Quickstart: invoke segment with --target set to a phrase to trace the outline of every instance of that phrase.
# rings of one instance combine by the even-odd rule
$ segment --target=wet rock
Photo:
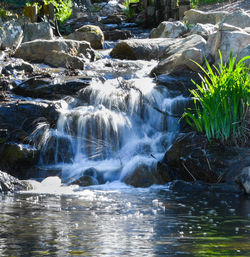
[[[4,50],[7,49],[15,49],[21,43],[23,36],[23,31],[20,24],[16,21],[15,20],[11,20],[2,24],[0,30],[0,49]]]
[[[31,187],[30,186],[27,181],[22,181],[6,173],[7,172],[0,171],[0,193],[11,192],[13,192],[27,190]]]
[[[180,134],[168,151],[167,151],[163,160],[163,164],[170,169],[175,179],[181,179],[187,181],[193,181],[200,180],[206,182],[212,183],[233,182],[233,180],[226,178],[232,167],[236,167],[240,168],[241,166],[245,167],[250,165],[250,152],[249,148],[240,148],[225,146],[216,143],[210,144],[207,140],[205,136],[197,135],[194,133],[187,133],[185,134]]]
[[[39,159],[38,155],[39,155],[38,151],[34,148],[28,145],[19,144],[11,143],[6,143],[2,145],[0,145],[0,157],[1,155],[0,164],[0,168],[4,170],[9,172],[10,174],[16,176],[14,177],[22,178],[26,177],[25,174],[29,168],[37,164]]]
[[[110,15],[101,20],[101,23],[106,24],[121,24],[125,19],[125,17],[121,15]]]
[[[90,84],[91,79],[88,77],[71,77],[63,79],[60,81],[54,80],[50,78],[42,78],[37,77],[30,79],[26,82],[19,85],[15,87],[12,91],[17,94],[23,96],[38,98],[49,99],[60,99],[66,96],[71,96],[76,94],[79,90],[84,88]]]
[[[190,32],[187,34],[190,35],[196,34],[201,36],[206,40],[207,40],[209,35],[216,31],[218,29],[214,26],[216,25],[209,24],[205,24],[197,23],[195,26],[191,27]]]
[[[32,123],[39,118],[45,119],[52,124],[53,124],[57,121],[59,114],[56,104],[51,103],[47,103],[27,101],[24,102],[20,101],[9,101],[11,102],[1,103],[0,106],[0,123],[2,128],[8,129],[11,134],[18,130],[22,130],[28,132],[33,128]]]
[[[166,49],[165,53],[161,56],[161,60],[158,64],[151,72],[152,76],[153,75],[167,74],[175,70],[200,71],[200,69],[193,61],[197,62],[198,64],[202,65],[204,61],[204,54],[206,46],[206,42],[204,38],[198,35],[192,35],[182,39],[176,40]]]
[[[219,194],[234,194],[232,195],[238,194],[242,194],[243,192],[240,188],[236,183],[230,183],[232,184],[227,183],[215,184],[211,184],[205,183],[202,181],[189,182],[181,180],[176,180],[170,183],[170,189],[179,193],[186,194],[198,195],[201,194],[212,194],[210,193]]]
[[[49,23],[47,22],[41,22],[39,23],[28,23],[24,24],[24,28],[23,29],[24,32],[23,37],[24,35],[22,43],[23,42],[32,41],[37,39],[41,39],[50,40],[54,39],[53,30]]]
[[[84,41],[80,41],[65,39],[58,39],[54,40],[38,40],[22,43],[20,47],[15,51],[15,57],[21,58],[27,61],[30,61],[44,63],[50,65],[54,67],[63,67],[75,69],[83,69],[85,62],[89,61],[93,61],[95,58],[95,53],[88,42]]]
[[[120,30],[116,29],[114,30],[110,30],[104,31],[104,36],[105,40],[113,41],[122,40],[123,40],[133,37],[131,32],[128,30]]]
[[[172,22],[170,22],[164,21],[160,23],[157,28],[154,28],[150,33],[150,38],[176,38],[180,37],[185,33],[189,30],[188,29],[186,25],[180,21]]]
[[[125,40],[118,42],[109,55],[113,58],[123,59],[134,60],[146,60],[159,59],[166,51],[175,41],[177,39],[164,39],[159,38],[155,39],[133,39]]]
[[[154,184],[164,184],[168,181],[164,180],[167,178],[165,177],[163,177],[156,167],[149,166],[145,164],[141,164],[128,174],[123,177],[122,181],[129,185],[131,185],[135,187],[148,187]]]
[[[215,64],[218,64],[220,61],[218,50],[222,51],[221,52],[223,61],[226,62],[229,60],[230,54],[232,50],[233,52],[233,56],[238,55],[245,48],[250,44],[250,34],[249,34],[242,30],[233,26],[225,24],[220,24],[218,31],[210,35],[208,39],[206,49],[207,47],[207,53],[212,55],[215,59]],[[249,52],[245,54],[249,54]]]
[[[205,24],[209,23],[210,24],[216,24],[219,22],[223,21],[223,20],[229,13],[225,11],[211,12],[206,12],[198,10],[191,9],[189,10],[184,12],[184,21],[188,23],[189,24],[195,24],[200,23]]]
[[[190,89],[195,89],[196,87],[192,80],[196,82],[196,83],[200,83],[201,80],[199,75],[196,72],[188,71],[177,70],[172,72],[168,74],[163,74],[156,77],[156,80],[157,84],[163,85],[167,87],[169,90],[174,91],[178,91],[182,93],[182,94],[186,96],[190,96]]]
[[[82,172],[82,175],[77,179],[70,183],[70,184],[82,186],[82,187],[87,186],[96,185],[104,183],[102,175],[94,168],[90,168]]]
[[[18,59],[14,60],[11,60],[11,62],[2,68],[2,73],[7,75],[12,74],[16,72],[21,72],[23,71],[27,73],[31,73],[35,70],[34,69],[33,65],[29,63],[24,61],[22,59]]]
[[[92,48],[97,49],[102,49],[104,45],[104,35],[102,31],[98,26],[90,25],[85,25],[75,31],[66,37],[69,39],[80,41],[86,41],[90,43]]]
[[[222,21],[224,23],[240,28],[245,28],[250,27],[250,14],[246,12],[245,12],[241,9],[237,10],[233,11],[235,12],[229,13],[228,13]]]

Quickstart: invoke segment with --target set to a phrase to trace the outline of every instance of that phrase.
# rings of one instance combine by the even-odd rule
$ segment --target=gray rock
[[[198,10],[191,9],[185,12],[184,13],[184,21],[189,23],[190,24],[195,24],[200,23],[205,24],[209,23],[210,24],[216,24],[219,22],[223,21],[223,20],[229,13],[225,11],[211,12],[206,12]]]
[[[193,61],[197,62],[198,64],[202,65],[204,61],[204,55],[206,47],[206,42],[204,38],[198,35],[192,35],[182,39],[176,40],[169,46],[165,52],[161,57],[162,60],[157,65],[151,72],[152,76],[153,75],[167,74],[175,70],[181,69],[195,71],[199,71],[199,68]]]
[[[197,23],[195,26],[191,27],[190,32],[187,34],[190,35],[196,34],[201,36],[205,39],[207,40],[209,35],[213,33],[213,32],[217,30],[216,29],[215,25],[209,24],[205,24]]]
[[[5,172],[0,171],[0,193],[9,192],[14,192],[23,190],[27,190],[31,187],[30,186],[27,181],[22,181],[10,175]]]
[[[69,39],[81,41],[86,41],[90,43],[92,48],[97,49],[102,49],[104,45],[104,35],[102,31],[98,26],[92,25],[85,25],[75,31],[66,37]]]
[[[104,34],[105,40],[114,41],[120,40],[124,40],[130,38],[132,38],[132,33],[128,30],[121,30],[115,29],[117,30],[104,31]]]
[[[159,38],[155,39],[133,39],[125,40],[118,42],[111,52],[110,55],[111,57],[120,59],[137,60],[146,60],[159,59],[165,52],[170,45],[174,43],[178,39],[172,39],[170,38],[166,39]]]
[[[180,21],[172,22],[170,22],[164,21],[160,23],[157,28],[154,28],[150,33],[150,38],[176,38],[180,37],[185,33],[189,30],[188,29],[186,25]]]
[[[53,31],[52,28],[48,22],[43,22],[39,23],[25,23],[23,28],[24,34],[23,40],[22,42],[32,41],[37,39],[41,39],[50,40],[54,39]]]
[[[240,185],[244,190],[246,194],[250,195],[250,166],[243,168],[239,175],[236,178],[236,182],[240,184]]]
[[[226,23],[233,26],[240,28],[245,28],[250,27],[250,14],[247,13],[240,9],[226,15],[222,21],[224,23]]]
[[[21,43],[23,36],[23,31],[20,24],[14,20],[10,20],[2,24],[0,28],[0,49],[4,50],[7,49],[15,49]]]
[[[238,55],[245,48],[250,44],[250,34],[246,33],[245,31],[230,25],[225,24],[221,23],[219,27],[218,31],[211,34],[208,38],[206,49],[207,54],[211,54],[214,58],[215,60],[215,64],[218,64],[220,62],[219,55],[218,51],[220,50],[222,55],[223,62],[227,62],[229,59],[231,51],[233,51],[233,56]]]
[[[50,65],[54,67],[63,67],[77,69],[83,69],[85,61],[86,62],[95,60],[95,53],[88,42],[84,41],[80,41],[65,39],[57,39],[55,40],[38,40],[22,43],[20,47],[15,51],[15,57],[21,58],[27,61],[30,61],[44,63]]]
[[[242,49],[237,56],[237,61],[240,61],[243,57],[250,56],[250,43],[249,45]],[[250,59],[245,60],[244,62],[246,66],[250,65]]]
[[[5,74],[12,74],[16,72],[21,72],[23,71],[28,73],[32,73],[34,69],[33,65],[29,63],[24,61],[21,59],[20,59],[13,60],[10,63],[3,67],[3,71],[1,71]]]

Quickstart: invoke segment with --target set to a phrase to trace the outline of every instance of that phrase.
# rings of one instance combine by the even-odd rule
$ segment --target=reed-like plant
[[[232,51],[228,64],[223,64],[222,56],[219,51],[220,61],[218,67],[210,65],[206,59],[206,70],[198,64],[196,63],[205,74],[201,77],[202,81],[201,86],[193,81],[197,88],[198,89],[190,90],[194,100],[194,109],[187,109],[183,115],[186,119],[187,123],[195,128],[199,132],[205,133],[209,141],[216,139],[223,143],[237,143],[242,142],[249,132],[249,122],[247,116],[249,116],[250,83],[249,71],[250,66],[246,67],[245,62],[250,56],[244,57],[236,64],[236,57],[232,58]]]

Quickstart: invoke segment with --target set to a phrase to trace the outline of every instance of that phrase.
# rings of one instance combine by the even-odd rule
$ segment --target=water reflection
[[[0,196],[0,256],[94,256],[219,256],[248,256],[250,249],[249,239],[250,233],[250,215],[249,200],[244,198],[206,196],[185,196],[168,191],[167,187],[157,187],[149,189],[136,189],[125,187],[120,190],[109,190],[89,189],[73,195],[49,195],[23,194],[11,196],[6,195]]]

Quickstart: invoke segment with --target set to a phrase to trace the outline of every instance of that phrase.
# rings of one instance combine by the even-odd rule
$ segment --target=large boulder
[[[192,35],[182,39],[176,40],[166,49],[165,53],[161,56],[161,60],[158,64],[151,72],[152,76],[153,75],[167,74],[175,70],[182,69],[194,71],[199,71],[199,67],[192,61],[194,61],[201,65],[203,64],[204,60],[204,55],[206,47],[206,42],[204,38],[198,35]]]
[[[250,43],[250,34],[247,33],[241,29],[227,24],[222,23],[219,27],[218,31],[213,33],[208,37],[207,46],[206,45],[207,50],[207,54],[211,54],[215,59],[215,64],[218,64],[220,62],[219,53],[218,51],[220,50],[222,55],[223,61],[226,62],[229,60],[230,54],[232,50],[233,52],[233,56],[237,55],[241,53],[246,47],[245,54],[249,56],[249,48],[247,48]]]
[[[81,41],[86,41],[90,43],[92,48],[97,49],[102,49],[104,45],[104,35],[102,31],[98,26],[90,25],[84,25],[66,37],[69,39]]]
[[[93,5],[94,9],[96,9],[99,16],[107,16],[117,14],[124,14],[124,10],[127,8],[124,5],[120,4],[116,1],[111,1],[107,2],[95,3]]]
[[[49,23],[47,22],[43,22],[39,23],[25,23],[23,28],[24,34],[23,40],[22,42],[32,41],[38,39],[43,39],[50,40],[54,39],[53,30]]]
[[[20,47],[15,51],[15,57],[21,58],[27,61],[37,62],[44,63],[50,65],[54,67],[61,67],[77,69],[84,69],[84,63],[88,61],[93,61],[95,58],[95,53],[88,42],[84,41],[79,41],[67,39],[56,39],[54,40],[38,40],[22,43]]]
[[[228,12],[224,11],[206,12],[198,10],[192,9],[189,10],[184,12],[184,21],[188,23],[189,24],[195,24],[200,23],[205,24],[209,23],[210,24],[216,24],[219,22],[223,21],[223,20],[228,14]]]
[[[176,39],[167,38],[169,39],[156,38],[158,39],[133,39],[125,40],[118,42],[111,52],[110,55],[111,57],[120,59],[139,60],[146,60],[159,59],[165,52],[168,47],[174,43]]]
[[[2,50],[9,49],[14,49],[21,43],[23,36],[23,31],[21,26],[18,22],[14,20],[11,20],[1,24],[0,31],[0,49],[4,49]]]
[[[22,181],[10,175],[5,172],[0,171],[0,193],[3,193],[21,191],[27,190],[31,187],[30,186],[27,181]]]
[[[240,28],[245,28],[250,27],[250,14],[240,9],[226,15],[222,21],[224,23]]]
[[[180,21],[172,22],[171,22],[164,21],[160,23],[157,28],[152,29],[152,30],[149,37],[152,38],[176,38],[180,37],[185,33],[189,30],[188,29],[186,25]]]
[[[234,182],[233,175],[229,176],[233,170],[234,174],[239,174],[246,167],[250,166],[250,148],[241,148],[225,146],[218,143],[209,143],[205,136],[197,135],[194,133],[187,133],[185,134],[180,134],[166,153],[163,161],[159,163],[158,168],[163,172],[167,173],[172,180],[179,179],[187,181],[193,181],[200,180],[211,183]]]
[[[211,24],[205,24],[197,23],[196,25],[190,28],[190,32],[187,34],[190,35],[196,34],[201,36],[205,39],[207,40],[209,35],[216,31],[217,30],[215,25]]]

